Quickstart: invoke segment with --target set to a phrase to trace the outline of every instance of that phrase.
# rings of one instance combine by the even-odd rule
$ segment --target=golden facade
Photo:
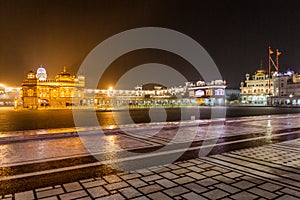
[[[82,105],[84,98],[84,92],[85,80],[83,76],[76,77],[70,74],[65,67],[61,73],[57,74],[54,80],[47,79],[47,74],[44,68],[40,67],[36,73],[30,71],[25,78],[22,83],[22,87],[20,95],[23,102],[23,107],[26,108],[35,108],[33,109],[49,107],[54,108],[65,108],[73,105],[78,106]]]
[[[267,103],[267,97],[273,94],[274,92],[273,79],[269,77],[266,71],[261,69],[258,69],[250,78],[250,74],[246,74],[246,79],[245,81],[241,83],[241,88],[240,86],[241,92],[241,102],[247,104],[266,105]]]

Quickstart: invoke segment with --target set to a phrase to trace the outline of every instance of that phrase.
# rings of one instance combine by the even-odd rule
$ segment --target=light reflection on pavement
[[[100,141],[94,140],[93,135],[86,136],[88,141],[93,148],[87,151],[83,145],[79,137],[72,137],[38,140],[30,140],[22,142],[13,142],[0,145],[1,166],[15,164],[22,162],[29,162],[57,158],[74,157],[84,155],[100,153],[113,152],[124,150],[159,146],[164,145],[168,145],[169,143],[177,133],[177,128],[162,130],[154,135],[147,137],[147,135],[152,133],[151,129],[159,125],[155,124],[149,125],[150,124],[141,125],[143,124],[125,127],[129,131],[133,130],[144,137],[136,137],[132,134],[128,135],[116,132],[101,136],[104,139]],[[181,127],[183,134],[179,135],[173,143],[178,143],[203,140],[206,137],[210,138],[221,137],[237,136],[245,134],[265,133],[271,137],[272,131],[295,128],[299,127],[300,115],[295,113],[294,115],[286,115],[251,117],[232,119],[227,120],[226,125],[221,124],[210,127],[214,130],[211,135],[206,135],[208,128],[209,120],[204,121],[198,128],[198,132],[195,138],[190,137],[192,127],[187,126],[199,123],[195,121],[186,122],[186,127]],[[22,135],[55,134],[75,131],[75,128],[69,128],[65,129],[55,129],[31,131],[25,131]],[[93,127],[89,128],[80,129],[89,133],[97,134],[97,128]],[[14,133],[1,133],[10,137]],[[176,126],[176,123],[166,123],[170,126]],[[103,146],[101,147],[99,152],[99,145]]]

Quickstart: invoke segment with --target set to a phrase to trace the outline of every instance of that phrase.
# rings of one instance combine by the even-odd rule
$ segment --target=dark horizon
[[[117,1],[69,0],[63,1],[55,0],[51,1],[41,0],[18,1],[14,0],[1,0],[0,5],[0,25],[1,29],[0,36],[1,40],[0,57],[0,83],[7,84],[11,86],[20,86],[26,72],[35,69],[41,64],[47,69],[48,75],[51,79],[66,65],[71,73],[76,73],[83,60],[93,48],[108,37],[126,30],[141,27],[162,27],[176,30],[190,36],[206,49],[218,67],[222,76],[227,82],[229,88],[238,88],[240,83],[244,78],[245,73],[251,74],[263,64],[263,68],[267,70],[267,61],[268,45],[274,50],[279,49],[282,53],[280,60],[280,70],[292,69],[296,72],[300,72],[300,58],[298,54],[300,47],[299,37],[300,33],[300,1],[247,1],[228,0],[208,2],[204,1],[189,1],[185,2],[175,1]],[[107,77],[103,79],[102,86],[106,87],[128,70],[143,63],[156,62],[168,65],[181,70],[185,73],[190,75],[190,80],[199,78],[190,71],[185,71],[188,63],[177,56],[160,51],[150,50],[142,50],[122,56],[113,63],[110,70],[106,73]]]

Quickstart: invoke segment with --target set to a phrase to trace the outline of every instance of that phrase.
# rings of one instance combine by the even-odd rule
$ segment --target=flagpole
[[[276,69],[278,74],[279,68],[279,57],[281,54],[282,53],[278,51],[278,48],[276,51]]]
[[[271,79],[270,74],[271,74],[270,71],[270,53],[271,49],[269,45],[268,54],[268,84],[269,90],[268,88],[269,94],[270,96],[270,77]]]

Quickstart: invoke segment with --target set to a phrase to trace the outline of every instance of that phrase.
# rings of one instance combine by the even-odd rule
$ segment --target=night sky
[[[65,64],[71,73],[76,73],[83,60],[94,47],[104,40],[113,35],[126,30],[134,28],[151,26],[169,28],[183,33],[193,38],[207,50],[218,67],[222,76],[227,82],[229,88],[238,88],[246,72],[252,73],[263,64],[263,68],[267,69],[267,51],[269,44],[273,50],[277,48],[284,53],[280,56],[280,67],[281,71],[289,68],[300,73],[300,1],[296,0],[292,1],[232,0],[204,1],[199,0],[191,1],[170,1],[164,0],[154,1],[140,0],[136,1],[122,0],[118,1],[66,0],[35,0],[0,0],[0,82],[12,86],[20,86],[25,73],[32,69],[36,70],[41,63],[46,69],[50,78],[62,70]],[[201,78],[190,70],[186,61],[170,53],[158,50],[139,50],[122,56],[113,63],[99,86],[103,87],[112,84],[124,73],[131,68],[144,63],[155,62],[174,67],[192,81]]]

